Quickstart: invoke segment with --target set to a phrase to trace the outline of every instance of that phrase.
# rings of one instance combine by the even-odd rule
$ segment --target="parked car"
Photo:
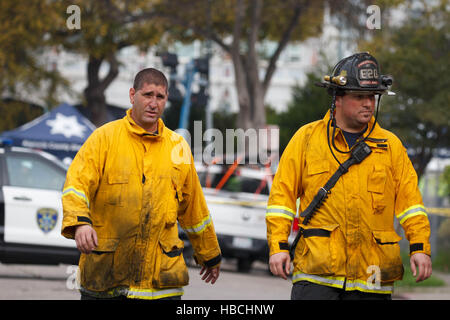
[[[208,207],[211,214],[223,257],[237,259],[237,267],[240,272],[249,272],[254,261],[268,262],[268,247],[266,234],[265,214],[272,174],[265,168],[256,166],[252,168],[246,166],[214,165],[206,166],[199,163],[196,168],[203,190]]]
[[[75,241],[64,238],[60,233],[63,215],[61,197],[63,187],[65,180],[67,168],[61,161],[49,153],[27,148],[10,146],[9,141],[0,139],[0,263],[40,264],[49,265],[66,264],[78,265],[80,254],[75,245]],[[189,242],[185,240],[184,254],[188,257],[192,257],[192,248]]]
[[[9,146],[7,142],[0,139],[0,262],[7,263],[56,264],[78,264],[79,254],[74,241],[61,236],[62,211],[61,194],[66,174],[66,167],[55,157],[47,153],[26,148]]]

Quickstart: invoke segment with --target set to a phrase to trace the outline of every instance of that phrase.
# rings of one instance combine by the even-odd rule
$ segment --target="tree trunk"
[[[414,168],[416,169],[416,172],[418,176],[418,179],[422,178],[421,177],[425,172],[427,166],[433,156],[432,152],[434,148],[429,147],[425,147],[423,146],[418,154],[415,155],[412,160]]]
[[[251,105],[249,91],[247,87],[248,83],[247,83],[245,74],[246,72],[243,57],[240,52],[242,26],[246,8],[245,7],[244,1],[241,0],[236,2],[235,12],[236,18],[233,30],[233,41],[231,45],[230,52],[232,58],[235,75],[235,83],[240,111],[237,126],[245,130],[251,126]]]
[[[251,21],[250,27],[247,31],[247,49],[245,53],[241,54],[241,37],[243,20],[247,9],[245,2],[241,0],[237,2],[235,9],[235,15],[236,17],[233,32],[233,42],[229,51],[232,57],[235,75],[235,81],[240,111],[238,119],[238,127],[246,130],[250,128],[260,129],[266,126],[265,97],[272,78],[276,68],[276,62],[288,43],[293,31],[299,22],[301,14],[307,5],[297,4],[292,8],[293,13],[291,18],[288,22],[276,49],[270,59],[264,78],[260,79],[259,59],[256,50],[256,46],[261,25],[262,1],[260,0],[250,1],[249,6]],[[218,42],[221,47],[227,49],[227,47],[220,42]]]
[[[294,31],[298,27],[301,14],[312,3],[307,1],[286,1],[286,9],[291,15],[286,22],[276,49],[269,61],[264,77],[260,78],[259,60],[256,50],[256,45],[259,40],[261,31],[264,0],[236,0],[234,6],[234,21],[232,33],[232,44],[225,43],[221,34],[215,32],[211,25],[211,21],[204,25],[198,25],[191,19],[176,14],[168,13],[164,16],[172,23],[191,30],[203,38],[210,39],[231,55],[235,76],[235,86],[238,98],[239,108],[239,113],[237,126],[245,130],[252,128],[263,128],[266,124],[265,101],[266,93],[276,68],[276,64],[282,52],[286,47]],[[211,10],[211,1],[205,1],[207,10]],[[250,19],[250,26],[246,22],[247,12]],[[205,15],[211,19],[211,12]],[[190,2],[182,2],[189,3],[187,10],[192,6]],[[178,11],[183,12],[180,7]]]
[[[106,104],[105,92],[107,88],[117,76],[119,72],[118,69],[118,63],[113,53],[112,55],[107,58],[109,65],[109,73],[102,79],[100,78],[99,73],[101,65],[106,58],[97,58],[93,56],[89,56],[87,71],[88,84],[84,91],[87,106],[90,111],[90,119],[94,125],[98,127],[108,122],[107,103]]]
[[[251,116],[253,128],[258,129],[264,127],[266,123],[265,106],[264,107],[265,95],[265,91],[264,93],[262,82],[259,77],[259,61],[256,49],[256,44],[258,41],[258,34],[260,30],[262,5],[262,0],[256,0],[252,2],[251,13],[251,24],[248,33],[248,38],[247,45],[248,47],[246,63],[247,69],[247,87],[249,91],[251,106]]]
[[[263,89],[262,83],[258,76],[257,72],[250,72],[251,69],[257,70],[257,63],[253,59],[250,66],[242,62],[244,58],[242,56],[239,58],[233,58],[233,62],[239,107],[239,114],[237,126],[245,130],[252,128],[258,129],[264,127],[266,123],[265,104],[265,93]]]

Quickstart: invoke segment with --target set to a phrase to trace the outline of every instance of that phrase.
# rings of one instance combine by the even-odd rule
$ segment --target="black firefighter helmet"
[[[391,86],[393,81],[392,76],[380,74],[380,69],[377,60],[367,52],[363,52],[354,54],[339,61],[334,68],[331,76],[326,75],[321,83],[316,83],[317,86],[327,88],[330,95],[342,95],[346,92],[382,94],[388,93],[394,94],[388,91],[390,85]]]

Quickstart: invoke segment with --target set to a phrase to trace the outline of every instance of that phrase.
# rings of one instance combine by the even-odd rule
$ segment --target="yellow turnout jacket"
[[[380,293],[391,293],[393,282],[402,279],[403,271],[399,245],[401,238],[394,229],[394,216],[398,219],[410,244],[410,253],[422,252],[430,256],[430,227],[418,186],[416,173],[400,140],[392,133],[381,128],[377,125],[366,142],[371,148],[372,152],[362,163],[351,166],[348,172],[339,179],[326,200],[311,219],[308,225],[299,225],[305,230],[295,250],[293,282],[304,280],[320,284],[351,290]],[[297,209],[296,202],[300,197],[299,213],[305,210],[321,187],[325,184],[338,168],[338,164],[333,157],[327,145],[327,124],[329,117],[329,112],[323,119],[301,127],[292,138],[282,156],[273,183],[268,203],[266,217],[268,240],[271,255],[280,252],[288,252],[288,238]],[[341,129],[337,129],[335,139],[337,147],[341,150],[349,150]],[[335,153],[341,163],[348,159],[350,154]],[[374,122],[373,117],[365,134],[367,135]]]
[[[82,291],[95,295],[112,296],[124,294],[132,298],[153,299],[183,294],[182,286],[188,285],[188,273],[182,254],[184,243],[178,236],[178,222],[188,235],[193,246],[196,261],[203,266],[214,267],[220,263],[221,254],[211,218],[202,191],[189,147],[182,137],[164,126],[163,121],[159,120],[157,134],[150,134],[136,124],[130,116],[130,108],[124,118],[107,124],[94,131],[77,154],[68,171],[62,197],[64,215],[61,235],[74,239],[74,227],[83,224],[91,224],[98,235],[98,245],[91,254],[82,254],[79,262]]]

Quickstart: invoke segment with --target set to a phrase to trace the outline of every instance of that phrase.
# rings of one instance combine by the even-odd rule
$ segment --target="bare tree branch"
[[[238,0],[235,10],[235,22],[233,30],[233,41],[231,47],[231,52],[235,74],[235,80],[238,93],[239,106],[248,106],[245,108],[241,108],[241,116],[239,119],[239,126],[245,129],[249,126],[251,113],[250,108],[250,100],[248,82],[246,78],[247,74],[246,73],[245,62],[240,52],[240,42],[243,22],[246,10],[243,0]]]
[[[163,15],[162,14],[155,11],[147,11],[141,13],[137,15],[130,15],[128,14],[120,17],[121,23],[126,24],[138,22],[148,20],[150,20],[157,17],[161,17]]]
[[[109,69],[108,73],[104,78],[100,80],[100,87],[103,91],[112,83],[119,73],[119,63],[114,53],[112,53],[107,59],[107,60],[109,64]]]
[[[298,24],[302,13],[305,8],[300,4],[296,4],[294,10],[293,15],[284,32],[282,37],[279,42],[277,48],[274,53],[271,57],[268,65],[263,83],[263,87],[264,95],[266,93],[272,77],[276,69],[276,64],[282,52],[285,48],[289,41],[292,33],[295,28]]]
[[[259,77],[259,68],[258,57],[256,51],[256,45],[258,41],[258,33],[260,29],[261,22],[262,0],[256,0],[251,2],[252,4],[250,10],[250,26],[248,34],[247,45],[247,51],[245,65],[247,73],[246,80],[247,78],[247,86],[249,90],[250,105],[251,109],[251,115],[253,119],[259,116],[258,111],[254,109],[257,108],[255,101],[261,93],[261,83]]]
[[[256,0],[252,2],[251,11],[251,25],[249,30],[248,39],[247,43],[248,49],[247,55],[249,59],[252,59],[254,63],[247,64],[247,67],[252,68],[249,72],[258,74],[258,61],[256,51],[256,45],[258,41],[258,33],[261,23],[262,0]]]
[[[255,53],[255,46],[258,40],[258,32],[260,28],[261,22],[262,1],[260,0],[256,0],[252,2],[251,11],[251,22],[250,31],[248,35],[248,48],[249,52],[254,53]]]

